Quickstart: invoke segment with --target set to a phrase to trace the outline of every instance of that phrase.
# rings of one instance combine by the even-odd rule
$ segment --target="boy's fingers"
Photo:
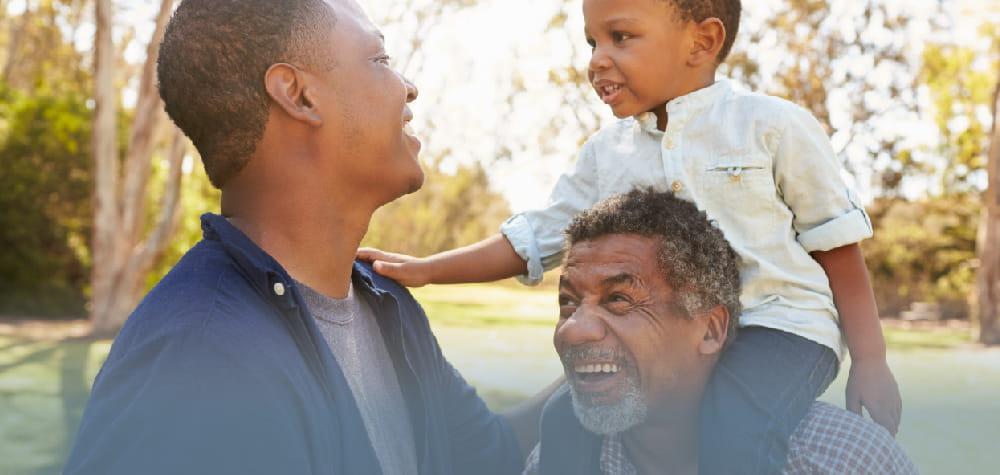
[[[356,254],[356,257],[361,260],[369,263],[374,261],[378,259],[382,252],[376,249],[370,248],[359,248]]]
[[[868,407],[868,411],[873,420],[885,428],[894,436],[897,434],[900,420],[900,415],[901,407],[891,407],[873,408],[866,405]]]
[[[848,394],[846,398],[846,406],[847,410],[856,414],[861,415],[861,403],[860,399],[852,395]]]
[[[399,268],[399,264],[394,263],[381,260],[376,260],[373,265],[373,269],[380,274],[385,275],[389,277],[394,277],[395,271]]]
[[[889,414],[885,414],[880,411],[870,411],[871,416],[876,422],[887,429],[891,435],[895,436],[898,430],[898,426],[899,422],[897,418]]]

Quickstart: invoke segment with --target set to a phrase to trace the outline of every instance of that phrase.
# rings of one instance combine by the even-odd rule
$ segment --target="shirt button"
[[[665,149],[666,148],[671,150],[675,148],[675,143],[670,139],[666,139],[664,142]]]
[[[276,282],[273,286],[273,290],[275,294],[279,296],[283,296],[285,293],[285,286],[280,282]]]
[[[676,192],[680,192],[683,188],[683,184],[678,181],[674,181],[671,186],[672,190],[676,193]]]

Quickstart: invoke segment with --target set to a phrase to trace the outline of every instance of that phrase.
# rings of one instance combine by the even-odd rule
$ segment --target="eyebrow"
[[[601,281],[606,286],[611,286],[620,284],[624,284],[633,287],[637,285],[637,280],[632,274],[621,273],[606,278]]]
[[[639,23],[638,19],[630,17],[621,17],[617,18],[613,18],[604,22],[598,26],[609,28],[613,28],[623,26],[621,25],[627,26]],[[584,29],[584,33],[587,34],[587,29],[585,25]]]

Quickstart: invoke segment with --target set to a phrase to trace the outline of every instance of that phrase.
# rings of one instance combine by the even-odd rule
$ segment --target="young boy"
[[[727,57],[738,27],[740,0],[583,0],[585,32],[593,51],[587,76],[598,95],[620,120],[599,131],[585,143],[574,168],[560,178],[545,209],[518,214],[502,225],[501,234],[472,245],[421,259],[369,249],[358,253],[362,259],[374,261],[375,270],[408,285],[488,281],[514,276],[536,283],[544,270],[559,265],[563,243],[562,230],[577,213],[609,195],[643,186],[666,188],[694,203],[716,222],[742,258],[743,313],[735,343],[719,362],[703,400],[699,466],[701,473],[777,473],[785,462],[788,437],[809,405],[836,376],[845,341],[853,359],[846,391],[847,408],[859,414],[864,406],[874,420],[895,434],[899,423],[901,403],[897,385],[886,363],[884,341],[866,269],[857,242],[872,235],[869,218],[839,177],[840,168],[822,128],[806,110],[778,98],[734,91],[727,81],[715,81],[716,66]]]

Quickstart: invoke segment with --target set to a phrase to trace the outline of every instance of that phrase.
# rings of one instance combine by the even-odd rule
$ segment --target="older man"
[[[722,234],[693,205],[669,194],[647,189],[614,196],[576,217],[566,231],[568,248],[559,285],[560,316],[553,340],[564,366],[568,387],[554,395],[543,412],[541,441],[529,458],[526,474],[698,474],[699,410],[707,381],[720,353],[735,334],[735,316],[740,313],[738,259]],[[916,471],[887,431],[874,423],[827,404],[816,403],[791,438],[785,473],[912,473]]]
[[[203,216],[204,237],[144,299],[118,336],[97,379],[66,468],[66,473],[123,474],[500,474],[521,472],[523,458],[512,425],[530,448],[538,426],[530,406],[506,418],[492,413],[443,357],[421,309],[405,289],[353,260],[375,209],[422,186],[423,174],[417,159],[420,142],[406,131],[418,89],[390,67],[382,36],[353,0],[182,0],[167,28],[159,56],[159,86],[168,114],[196,145],[212,183],[222,190],[222,215]]]

